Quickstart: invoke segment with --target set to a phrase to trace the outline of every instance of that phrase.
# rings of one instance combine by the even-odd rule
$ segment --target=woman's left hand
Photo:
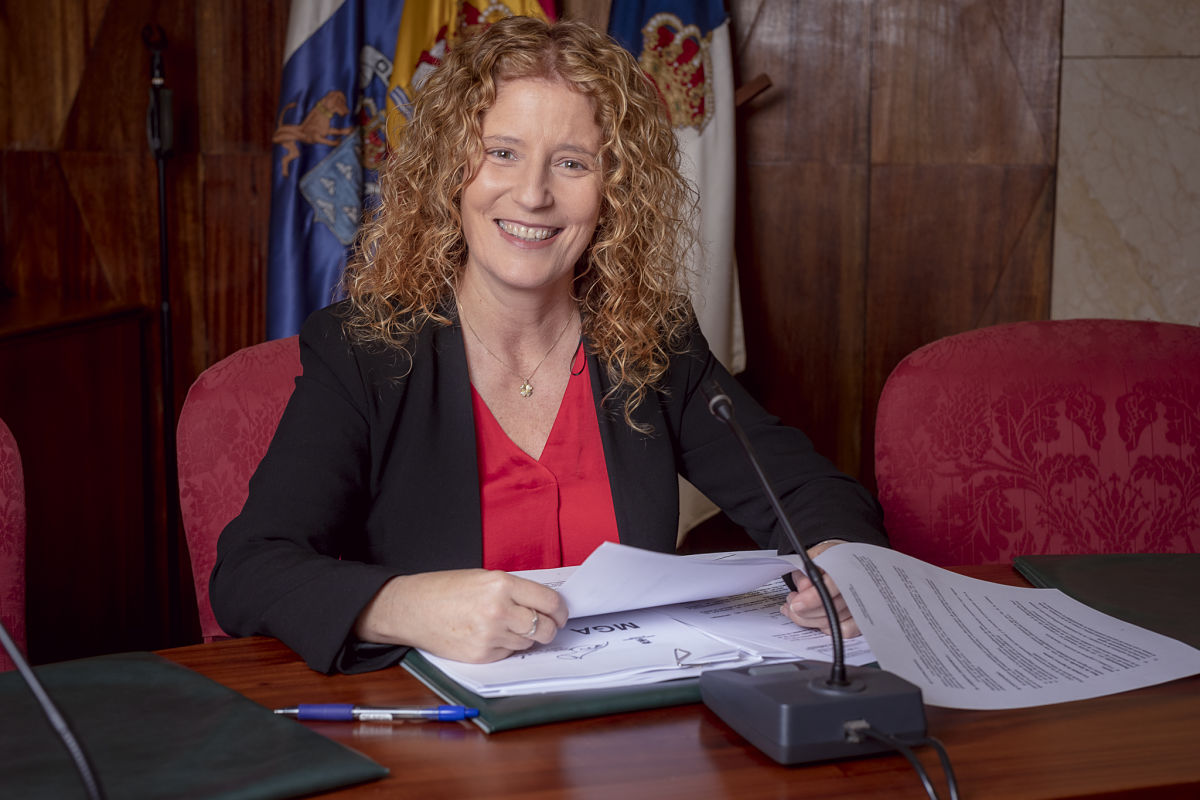
[[[816,628],[826,633],[830,632],[829,624],[817,589],[811,580],[800,571],[795,571],[791,573],[797,591],[789,593],[781,610],[786,617],[802,627]],[[830,594],[843,636],[849,638],[859,636],[861,632],[851,613],[845,600],[829,575],[825,573],[825,584]],[[807,551],[811,558],[838,543],[825,542],[811,548]]]

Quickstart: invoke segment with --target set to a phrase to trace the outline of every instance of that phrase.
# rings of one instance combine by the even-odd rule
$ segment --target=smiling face
[[[497,297],[511,291],[569,291],[575,264],[588,245],[598,222],[601,200],[601,172],[598,153],[602,136],[589,100],[560,82],[537,79],[518,79],[500,82],[494,104],[482,118],[482,154],[473,178],[462,191],[461,210],[468,255],[463,278],[466,283],[479,282]]]

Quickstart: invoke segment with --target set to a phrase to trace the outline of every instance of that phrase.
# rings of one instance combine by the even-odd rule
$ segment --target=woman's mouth
[[[527,241],[542,241],[550,238],[560,232],[562,228],[544,227],[533,227],[515,223],[505,220],[497,220],[497,224],[502,231],[516,238]]]

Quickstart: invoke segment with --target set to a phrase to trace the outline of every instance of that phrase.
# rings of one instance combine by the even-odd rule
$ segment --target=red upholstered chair
[[[900,362],[886,381],[878,407],[875,441],[876,478],[889,532],[895,548],[937,565],[1004,563],[1016,555],[1097,552],[1200,552],[1200,327],[1151,322],[1094,319],[1024,322],[994,326],[947,337],[916,350]]]
[[[0,620],[21,652],[26,653],[25,596],[25,553],[26,519],[23,468],[16,441],[7,425],[0,419]],[[15,664],[0,647],[0,672],[15,669]]]
[[[294,336],[241,349],[203,371],[189,390],[178,421],[177,441],[180,508],[192,569],[203,640],[226,637],[216,621],[209,602],[208,581],[215,560],[217,539],[225,526],[240,512],[248,494],[248,481],[264,455],[293,390],[296,377],[301,373],[298,338]]]

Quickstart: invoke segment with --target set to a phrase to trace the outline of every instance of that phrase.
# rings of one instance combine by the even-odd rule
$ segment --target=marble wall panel
[[[1192,0],[1065,0],[1063,27],[1063,57],[1148,56],[1200,56],[1200,3]]]
[[[1100,317],[1147,319],[1200,324],[1200,57],[1200,4],[1187,0],[1156,0],[1134,4],[1105,0],[1068,0],[1065,9],[1054,268],[1051,311],[1053,318]]]
[[[1063,60],[1051,318],[1106,317],[1161,320],[1200,325],[1200,4],[1192,0],[1146,0],[1132,4],[1123,0],[1067,0],[1063,16]]]

